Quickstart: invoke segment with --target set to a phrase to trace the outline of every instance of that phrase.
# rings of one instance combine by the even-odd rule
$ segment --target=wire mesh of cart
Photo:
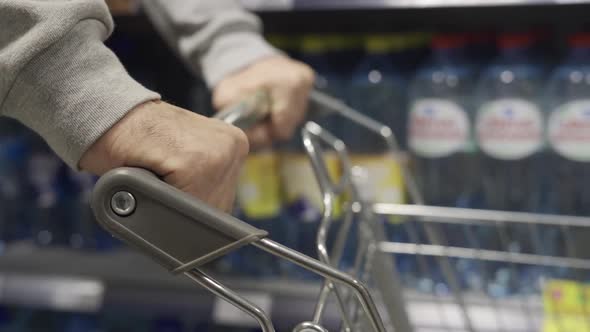
[[[336,293],[344,329],[353,331],[353,318],[358,315],[364,319],[364,331],[386,332],[385,328],[376,305],[368,289],[360,280],[338,270],[326,256],[320,254],[321,261],[313,259],[267,238],[268,233],[207,205],[195,198],[165,183],[149,171],[136,168],[120,168],[108,172],[99,179],[93,192],[92,207],[97,220],[107,231],[154,260],[174,274],[183,274],[215,295],[225,300],[257,320],[263,332],[274,332],[275,328],[267,313],[202,270],[203,265],[244,246],[251,245],[278,257],[287,260],[321,276],[326,280],[316,312],[311,320],[298,325],[292,330],[299,332],[323,332],[328,331],[322,325],[321,316],[326,304],[327,290]],[[218,117],[243,129],[263,119],[269,112],[270,99],[267,93],[260,92],[252,97],[219,113]],[[333,111],[328,103],[333,99],[314,91],[310,99],[310,109]],[[354,317],[348,308],[354,306]]]
[[[362,170],[352,164],[344,142],[314,122],[307,122],[302,132],[305,148],[311,160],[322,195],[323,217],[317,238],[318,255],[323,262],[338,266],[346,244],[346,235],[353,223],[357,221],[359,239],[353,267],[347,272],[372,286],[389,320],[386,329],[398,331],[590,331],[590,289],[583,285],[589,278],[590,261],[586,243],[590,238],[590,218],[569,216],[426,206],[408,168],[402,167],[404,179],[413,204],[396,204],[373,202],[360,195],[363,185]],[[346,290],[341,290],[328,280],[322,289],[314,317],[316,321],[320,320],[329,294],[334,293],[344,318],[343,330],[368,331],[367,321]],[[390,128],[369,118],[335,99],[319,95],[333,112],[379,136],[386,142],[392,159],[399,155],[399,148]],[[337,197],[347,191],[344,222],[339,225],[339,234],[331,252],[326,248],[327,235],[334,224]],[[328,151],[335,152],[342,168],[342,176],[334,182],[326,168]],[[389,222],[393,216],[397,224]]]

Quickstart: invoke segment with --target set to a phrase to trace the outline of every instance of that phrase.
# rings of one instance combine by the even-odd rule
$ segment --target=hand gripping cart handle
[[[274,326],[265,312],[199,269],[205,264],[246,245],[253,245],[271,254],[290,261],[327,279],[332,283],[346,286],[354,293],[374,331],[384,332],[385,328],[367,287],[347,274],[284,246],[267,238],[267,233],[227,214],[212,208],[199,200],[165,183],[149,171],[136,168],[120,168],[108,172],[99,179],[93,193],[92,208],[98,222],[113,235],[152,258],[174,274],[183,274],[212,293],[230,303],[257,320],[263,332],[275,332]],[[266,93],[260,93],[217,115],[227,122],[242,127],[247,127],[266,117],[269,111],[270,99]],[[295,331],[308,332],[322,332],[327,330],[316,323],[308,322],[299,325]],[[325,109],[321,95],[313,92],[310,105],[313,109]]]

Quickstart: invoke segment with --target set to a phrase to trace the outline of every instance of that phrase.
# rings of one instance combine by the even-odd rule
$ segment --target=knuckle
[[[274,136],[281,140],[285,140],[289,139],[293,136],[295,129],[295,127],[293,123],[289,123],[285,122],[283,123],[277,124],[274,129]]]
[[[224,150],[218,148],[216,149],[212,149],[208,153],[206,158],[207,162],[207,165],[211,171],[215,172],[219,172],[224,170],[230,162],[231,158],[228,154],[224,153]]]
[[[244,131],[234,127],[233,143],[234,153],[241,159],[245,158],[248,155],[250,147],[249,146],[249,141],[247,136]]]
[[[309,84],[313,83],[313,81],[315,81],[316,74],[315,73],[310,66],[306,65],[307,64],[302,64],[302,70],[305,81]]]
[[[249,141],[247,136],[245,132],[238,128],[234,126],[222,122],[223,133],[220,140],[224,151],[225,151],[224,155],[228,156],[229,161],[235,158],[242,159],[246,157],[249,152]]]

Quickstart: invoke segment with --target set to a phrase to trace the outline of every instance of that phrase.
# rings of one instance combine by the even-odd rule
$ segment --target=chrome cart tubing
[[[301,131],[304,147],[309,157],[319,186],[322,193],[330,193],[333,195],[338,195],[343,193],[349,188],[351,177],[351,169],[352,165],[349,159],[347,150],[343,141],[337,138],[313,121],[309,121],[304,126]],[[334,182],[331,177],[326,163],[324,150],[322,144],[327,145],[332,151],[336,152],[343,174],[340,177],[337,182]]]
[[[568,268],[586,270],[590,270],[590,260],[558,256],[552,256],[493,250],[479,249],[436,245],[395,242],[382,242],[377,246],[381,252],[397,254],[423,255],[425,256],[442,257],[461,258],[497,262],[503,262],[528,265],[534,265],[548,267]]]
[[[379,203],[373,205],[373,210],[378,214],[395,216],[418,217],[423,222],[451,224],[483,225],[492,223],[496,225],[501,224],[527,224],[571,227],[590,228],[590,217],[584,217],[541,214],[517,212],[485,210],[430,206],[391,204]],[[504,251],[445,246],[428,244],[422,244],[391,242],[382,242],[378,245],[380,250],[387,253],[410,254],[432,256],[443,256],[501,262],[510,262],[522,264],[590,270],[590,260],[585,259]]]
[[[278,256],[323,276],[332,282],[349,287],[354,292],[370,320],[375,332],[385,332],[380,316],[367,288],[359,281],[329,266],[265,238],[267,233],[211,207],[192,196],[165,183],[149,171],[136,168],[120,168],[108,172],[99,179],[93,193],[92,206],[96,219],[107,231],[152,258],[174,274],[182,273],[211,292],[227,301],[257,320],[263,332],[275,332],[273,324],[261,309],[199,270],[202,265],[246,245],[253,245],[273,255]],[[267,116],[269,108],[257,105],[265,98],[256,97],[252,103],[237,106],[221,112],[218,117],[231,124],[249,126],[255,118],[259,120]],[[322,327],[317,324],[305,324],[304,327],[311,331],[322,331]],[[254,108],[260,110],[253,113],[245,111],[239,107]]]
[[[332,135],[314,122],[309,121],[302,129],[302,137],[304,145],[311,162],[322,196],[322,203],[323,213],[316,239],[317,250],[319,259],[323,262],[337,267],[342,257],[345,246],[345,241],[348,235],[352,221],[352,210],[347,208],[345,222],[338,230],[337,241],[333,251],[334,257],[330,257],[329,251],[327,247],[327,235],[334,217],[334,206],[337,195],[351,191],[351,178],[350,173],[351,165],[343,142]],[[328,281],[323,286],[319,296],[314,314],[314,323],[320,322],[324,312],[329,294],[333,291],[336,298],[338,307],[341,313],[345,331],[351,331],[352,325],[347,312],[347,308],[342,293],[337,286]],[[335,151],[344,173],[340,178],[338,182],[334,182],[331,178],[324,159],[323,145],[327,145],[331,150]]]
[[[310,322],[303,322],[295,327],[292,332],[328,332],[328,330],[327,330],[322,327],[317,325],[317,324]]]
[[[311,258],[268,239],[263,239],[259,241],[251,244],[267,252],[276,256],[290,261],[296,264],[320,275],[332,282],[349,287],[354,293],[366,314],[374,330],[378,332],[386,332],[383,323],[376,306],[368,289],[365,285],[358,280],[328,265]]]
[[[259,324],[263,332],[275,332],[272,322],[262,310],[258,307],[220,283],[202,271],[197,269],[184,273],[186,276],[212,293],[233,305],[237,308],[253,317]]]
[[[360,236],[361,238],[365,238],[367,242],[366,249],[366,253],[362,256],[364,256],[364,261],[362,264],[362,270],[359,265],[360,275],[359,279],[364,282],[368,281],[370,277],[370,274],[373,268],[372,264],[374,263],[375,254],[378,249],[378,243],[373,236],[371,226],[365,223],[361,223],[359,226]],[[353,312],[352,320],[356,323],[355,327],[357,330],[361,328],[361,313],[358,306],[353,306],[352,312]]]
[[[265,91],[262,90],[257,93],[236,106],[218,113],[216,117],[242,128],[245,128],[265,118],[269,114],[271,102],[270,97]],[[328,188],[334,195],[324,197],[324,204],[331,206],[335,194],[341,193],[347,185],[346,180],[351,177],[345,176],[337,183],[332,182],[323,159],[316,159],[315,170],[321,169],[321,176],[318,180],[323,188]],[[324,140],[332,145],[340,158],[345,163],[344,168],[350,169],[345,148],[343,143],[332,136],[328,135],[324,136]],[[342,297],[335,285],[331,285],[338,301],[343,320],[347,326],[351,326],[346,314]],[[336,248],[342,247],[352,220],[344,223],[344,232],[339,232]],[[367,312],[376,330],[379,331],[378,326],[382,324],[377,312],[371,313]],[[304,144],[309,148],[320,148],[320,146],[311,141],[304,138]],[[327,251],[324,245],[321,256],[326,264],[330,263]],[[369,303],[373,299],[369,298],[362,301],[364,310],[371,310]],[[310,105],[318,98],[322,99],[322,93],[312,93],[316,99],[312,95],[310,98]],[[320,320],[316,320],[308,326],[300,325],[308,329],[312,326],[321,329],[318,324]],[[331,220],[331,209],[326,209],[327,213],[324,217],[324,220]],[[337,261],[339,261],[342,254],[343,249],[336,249],[341,252],[336,254]],[[325,242],[326,233],[319,232],[318,237],[323,237]],[[328,281],[327,285],[332,281]]]
[[[380,136],[386,142],[392,157],[395,158],[395,153],[400,151],[393,132],[390,128],[366,116],[337,99],[318,92],[313,91],[310,98],[311,104],[318,108],[328,109],[332,112],[350,120],[355,123]],[[441,257],[436,260],[441,269],[444,276],[448,281],[453,295],[461,307],[465,308],[462,294],[460,292],[460,286],[458,278],[453,272],[451,265],[447,258]],[[322,167],[325,163],[323,155],[319,153],[316,142],[311,141],[312,144],[306,144],[307,150],[315,170],[318,165],[316,176],[321,189],[323,183],[325,188],[330,184],[325,174],[325,167]],[[405,165],[401,165],[402,174],[406,187],[411,198],[414,203],[420,204],[424,202],[421,194],[411,173]],[[323,136],[329,135],[332,141],[337,142],[341,153],[337,154],[341,159],[348,158],[346,151],[345,145],[339,140],[315,123],[312,122],[305,126],[303,133],[314,134],[318,136],[323,133]],[[441,244],[447,242],[444,235],[433,225],[424,225],[426,235],[431,243],[436,244]],[[464,313],[464,318],[467,323],[467,331],[474,331],[470,318]],[[346,167],[344,169],[345,173],[344,177],[350,178],[350,168]]]
[[[312,91],[310,98],[311,109],[326,109],[330,112],[338,115],[349,120],[354,123],[381,137],[385,142],[393,159],[397,153],[401,151],[394,132],[388,126],[373,119],[365,115],[338,99],[318,91]],[[423,197],[419,190],[415,180],[410,172],[405,165],[400,165],[407,190],[413,203],[420,204],[424,203]]]
[[[349,159],[344,143],[314,122],[309,122],[303,127],[302,134],[305,148],[312,165],[323,199],[323,217],[318,232],[317,240],[318,254],[321,260],[336,266],[341,258],[353,216],[370,210],[370,208],[362,210],[363,203],[359,199],[358,191],[352,179],[352,164]],[[314,318],[314,322],[320,322],[330,292],[335,291],[340,311],[346,310],[349,314],[343,314],[344,331],[349,330],[350,325],[348,317],[353,316],[352,322],[355,326],[355,330],[362,331],[357,326],[360,313],[358,303],[350,301],[354,298],[349,293],[343,307],[340,291],[329,282],[323,286],[317,302]],[[333,257],[329,256],[326,244],[326,238],[333,220],[334,203],[336,193],[346,192],[350,194],[350,204],[347,205],[344,223],[339,227],[337,239],[332,249]],[[329,175],[324,158],[325,154],[323,149],[324,145],[336,152],[343,173],[338,184],[334,184]],[[364,250],[365,246],[361,246],[356,255],[352,275],[357,276],[361,271],[366,275],[371,265],[372,255],[366,255]]]
[[[258,308],[203,273],[199,268],[204,264],[246,245],[253,245],[273,255],[290,261],[325,278],[334,283],[349,287],[356,296],[376,332],[385,332],[381,318],[366,286],[356,279],[328,265],[265,238],[268,234],[242,221],[209,206],[190,195],[167,184],[148,171],[135,168],[122,168],[108,172],[98,181],[93,194],[92,207],[100,224],[111,233],[153,259],[173,273],[184,273],[213,293],[225,299],[259,321],[264,332],[273,332],[272,323]]]
[[[585,217],[517,212],[473,209],[405,204],[375,203],[372,210],[377,214],[384,215],[397,216],[418,217],[423,221],[435,223],[476,224],[487,223],[491,222],[496,223],[511,223],[564,226],[590,228],[590,217]]]
[[[373,205],[373,209],[377,214],[409,217],[425,224],[453,224],[464,225],[466,230],[470,230],[469,226],[495,227],[498,233],[500,242],[500,249],[491,250],[481,246],[472,230],[467,233],[468,244],[460,246],[448,246],[435,243],[428,244],[392,242],[380,241],[379,246],[380,252],[384,253],[417,255],[417,257],[439,257],[474,260],[485,276],[482,262],[489,262],[505,264],[511,271],[516,271],[518,265],[537,266],[544,269],[569,269],[576,279],[585,282],[585,275],[590,268],[590,259],[577,258],[575,246],[571,239],[571,228],[588,229],[590,225],[590,218],[584,217],[487,210],[481,210],[432,206],[406,205],[378,203]],[[536,240],[538,226],[552,227],[562,233],[566,251],[562,253],[547,254],[544,244]],[[528,228],[532,246],[532,253],[524,253],[511,250],[505,228],[519,225]],[[529,304],[521,299],[522,312],[531,317]],[[498,307],[497,303],[492,298],[493,306]]]
[[[242,129],[246,129],[264,120],[270,114],[272,102],[270,94],[265,89],[260,89],[253,94],[245,98],[239,102],[224,109],[217,113],[214,117]]]
[[[318,256],[322,262],[337,267],[342,257],[345,245],[345,241],[348,235],[352,221],[351,213],[347,211],[347,216],[345,221],[338,231],[334,252],[334,255],[331,259],[326,244],[328,234],[333,217],[334,195],[331,193],[325,193],[323,201],[324,210],[322,219],[318,230],[316,242],[317,246]],[[348,316],[346,304],[341,291],[330,281],[326,281],[323,285],[317,302],[313,317],[313,322],[318,323],[321,321],[325,308],[329,294],[333,291],[337,301],[337,305],[344,323],[345,331],[351,331],[353,325]]]

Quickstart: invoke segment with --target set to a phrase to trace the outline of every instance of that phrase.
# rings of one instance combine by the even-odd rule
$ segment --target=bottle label
[[[401,204],[405,203],[405,191],[402,167],[404,160],[403,156],[397,156],[394,158],[388,154],[380,155],[351,155],[351,161],[354,166],[352,170],[352,181],[356,185],[360,198],[367,202],[385,203],[394,204]],[[400,217],[391,216],[386,219],[395,224],[403,220]]]
[[[543,146],[543,123],[542,114],[538,107],[533,103],[526,100],[514,98],[507,98],[488,102],[482,105],[478,113],[476,128],[478,142],[481,149],[485,154],[498,159],[507,160],[515,160],[527,157],[538,151]]]
[[[402,171],[400,161],[391,157],[388,153],[384,155],[351,155],[351,161],[354,166],[352,172],[353,180],[359,191],[360,198],[366,201],[374,202],[400,204],[404,203],[404,184]]]
[[[590,99],[572,101],[562,105],[557,108],[550,114],[548,122],[548,139],[551,146],[558,154],[573,161],[586,162],[590,162]]]
[[[430,158],[438,158],[447,156],[467,148],[470,134],[469,129],[469,119],[464,109],[454,102],[446,99],[429,98],[416,100],[413,104],[410,110],[409,129],[409,145],[412,151],[420,156]]]
[[[590,288],[586,283],[567,280],[554,279],[548,280],[544,283],[542,296],[544,313],[545,317],[543,331],[548,332],[573,331],[588,332],[589,330],[587,323],[587,313],[590,307],[586,299],[590,294]]]
[[[322,198],[322,194],[318,184],[311,164],[306,154],[290,153],[286,153],[282,155],[281,164],[281,178],[283,182],[286,199],[288,204],[293,204],[299,201],[305,201],[305,205],[311,208],[301,212],[302,221],[307,222],[317,222],[321,216],[320,214],[323,208]],[[334,154],[327,154],[325,157],[327,167],[333,181],[338,181],[340,174],[340,169],[338,161]],[[340,216],[342,210],[339,202],[336,201],[334,214],[336,217]]]
[[[258,152],[248,156],[242,169],[240,176],[237,194],[237,200],[247,217],[253,219],[265,219],[275,217],[280,214],[281,206],[279,159],[276,153],[270,152]]]

